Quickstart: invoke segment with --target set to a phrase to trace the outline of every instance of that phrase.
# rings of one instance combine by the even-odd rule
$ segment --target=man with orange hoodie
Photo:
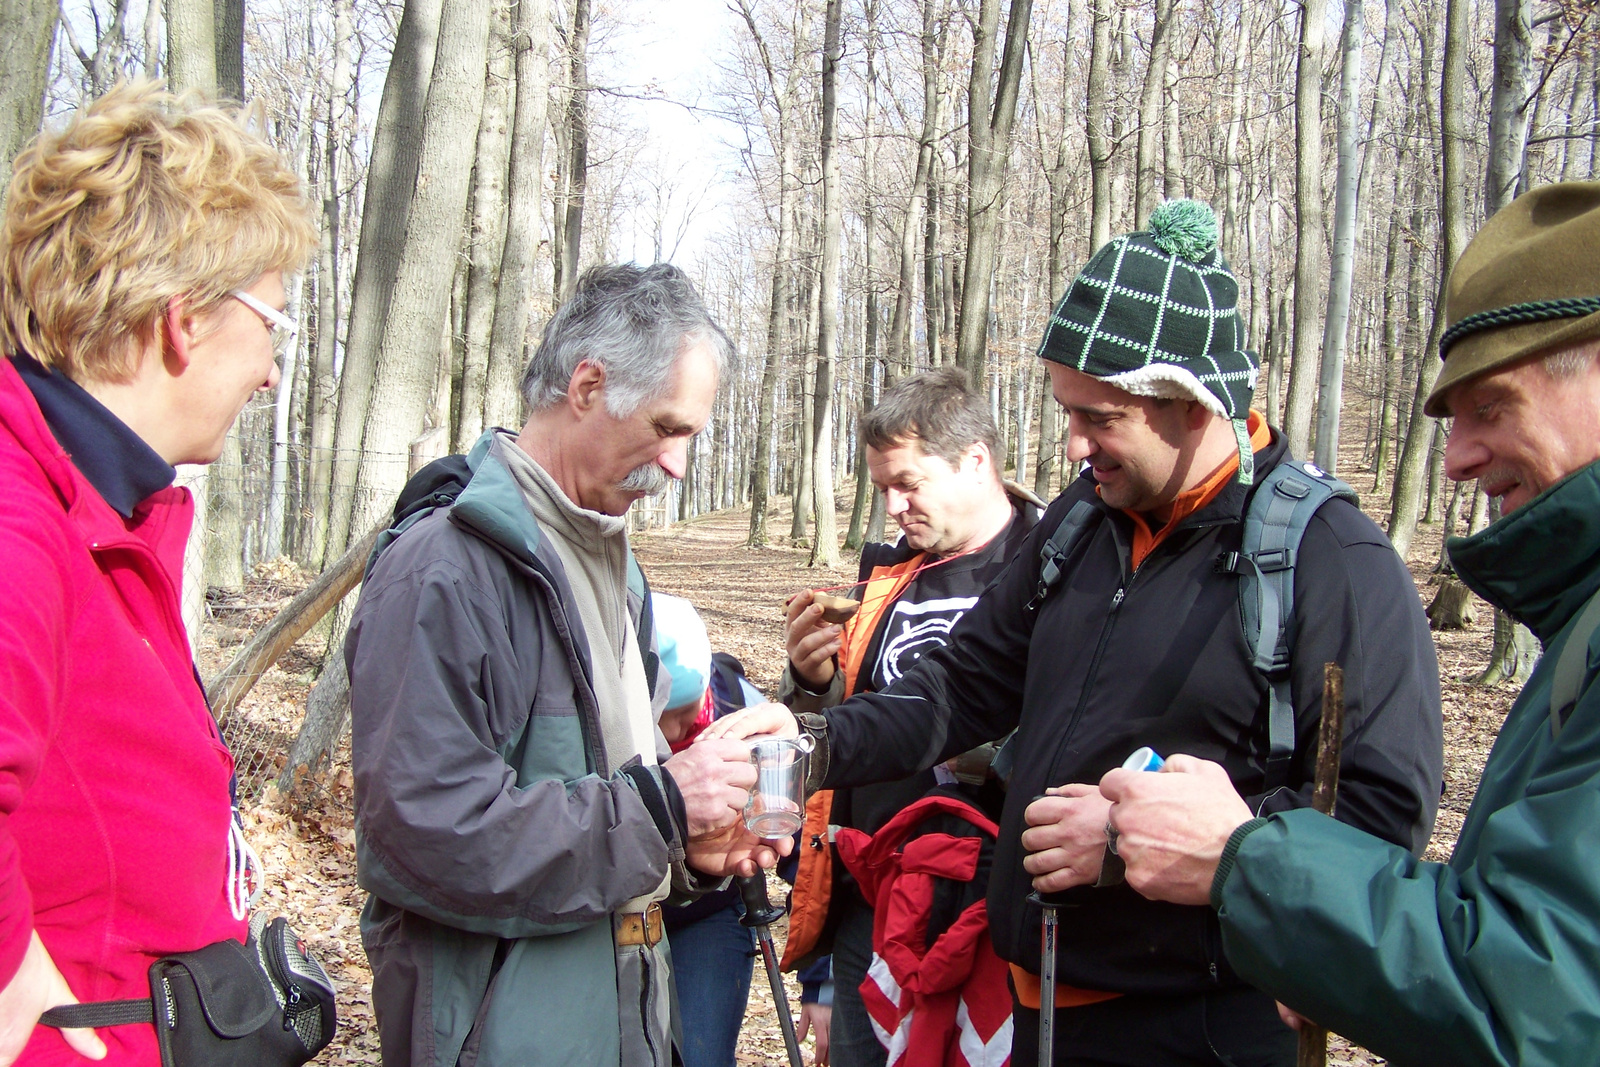
[[[1254,814],[1309,804],[1325,662],[1344,666],[1347,707],[1338,818],[1405,849],[1421,852],[1439,800],[1442,753],[1437,671],[1431,639],[1411,579],[1381,531],[1349,499],[1333,495],[1309,518],[1295,552],[1239,559],[1260,494],[1309,490],[1322,474],[1293,458],[1284,440],[1250,404],[1259,369],[1236,314],[1238,285],[1218,247],[1215,217],[1203,204],[1177,200],[1153,213],[1150,229],[1115,238],[1093,256],[1054,309],[1040,352],[1068,421],[1067,459],[1087,468],[1056,500],[1007,567],[937,649],[895,685],[799,720],[818,742],[811,764],[819,785],[833,787],[898,777],[1016,729],[1013,765],[987,895],[989,929],[1015,987],[1013,1062],[1036,1063],[1041,995],[1041,909],[1029,893],[1060,891],[1053,1016],[1055,1065],[1237,1064],[1271,1067],[1295,1062],[1295,1039],[1268,996],[1248,986],[1222,951],[1217,916],[1208,907],[1147,901],[1125,885],[1105,831],[1110,802],[1091,784],[1142,746],[1201,755],[1220,763]],[[1270,673],[1259,668],[1241,620],[1241,587],[1253,563],[1274,574],[1292,561],[1294,600],[1284,631],[1289,654]],[[783,714],[757,708],[718,725],[721,735],[782,729]],[[1075,538],[1057,537],[1075,513],[1080,521]],[[1285,708],[1288,730],[1272,728]]]

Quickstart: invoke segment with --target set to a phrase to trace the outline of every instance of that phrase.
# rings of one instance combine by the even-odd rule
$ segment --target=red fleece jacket
[[[101,498],[53,437],[32,395],[7,359],[0,359],[0,565],[5,591],[0,597],[0,985],[11,981],[34,929],[79,1000],[147,997],[147,969],[156,958],[226,938],[245,939],[245,924],[232,918],[225,894],[232,761],[212,722],[196,678],[180,614],[181,560],[194,509],[187,490],[171,487],[146,499],[126,521]],[[104,1064],[148,1067],[160,1063],[153,1029],[143,1024],[101,1029],[110,1053]],[[53,1029],[37,1026],[18,1064],[84,1064]]]

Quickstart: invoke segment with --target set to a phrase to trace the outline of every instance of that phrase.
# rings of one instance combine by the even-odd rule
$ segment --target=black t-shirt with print
[[[864,682],[857,690],[883,690],[912,669],[923,655],[944,643],[955,622],[976,603],[979,596],[1002,571],[1026,537],[1037,514],[1031,506],[1018,503],[1017,514],[1003,532],[979,550],[918,572],[879,618],[863,661]],[[935,773],[931,770],[897,781],[836,792],[831,821],[872,833],[936,785]],[[890,566],[915,554],[902,545],[869,547],[863,554],[862,579],[875,567]]]

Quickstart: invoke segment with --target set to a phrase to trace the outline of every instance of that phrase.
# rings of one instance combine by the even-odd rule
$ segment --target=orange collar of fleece
[[[1133,523],[1132,566],[1135,571],[1149,555],[1176,527],[1183,519],[1211,503],[1232,480],[1239,467],[1238,455],[1234,454],[1201,483],[1182,493],[1173,501],[1171,518],[1157,531],[1153,532],[1145,515],[1131,510],[1124,510]],[[1263,414],[1253,408],[1249,413],[1247,422],[1252,452],[1258,452],[1270,444],[1271,432]]]

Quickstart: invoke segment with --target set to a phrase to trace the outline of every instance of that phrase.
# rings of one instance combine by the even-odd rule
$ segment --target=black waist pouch
[[[260,916],[252,921],[249,940],[244,945],[230,939],[157,960],[149,970],[151,998],[65,1005],[46,1011],[39,1022],[56,1028],[97,1027],[142,1023],[154,1025],[164,1067],[300,1067],[331,1042],[337,1026],[334,988],[326,972],[280,917],[268,922]]]

